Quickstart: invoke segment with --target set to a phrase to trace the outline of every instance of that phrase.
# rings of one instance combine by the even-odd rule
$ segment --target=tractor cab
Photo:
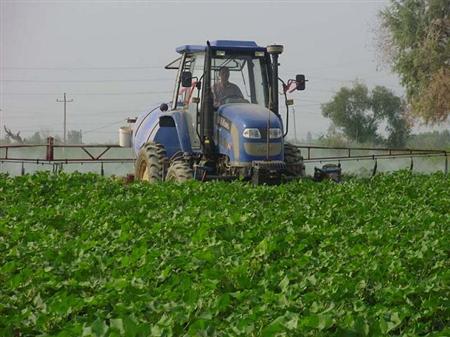
[[[200,149],[202,138],[200,134],[202,130],[201,120],[207,123],[212,120],[215,131],[212,136],[215,145],[219,145],[218,132],[218,126],[227,127],[227,123],[223,105],[240,104],[257,105],[264,108],[269,108],[269,68],[270,60],[267,60],[267,54],[265,48],[259,47],[253,42],[238,42],[215,41],[210,44],[212,50],[207,54],[207,46],[198,46],[188,45],[177,48],[177,52],[183,55],[165,68],[171,69],[175,68],[179,69],[175,86],[172,106],[172,110],[184,110],[188,116],[191,141],[194,149]],[[210,130],[203,130],[205,136]],[[236,110],[228,107],[227,111]],[[208,110],[208,115],[203,114]]]

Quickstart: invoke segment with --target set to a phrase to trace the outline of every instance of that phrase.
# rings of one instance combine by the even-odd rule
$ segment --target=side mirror
[[[191,87],[192,83],[192,73],[188,71],[185,71],[181,73],[181,83],[182,87]]]
[[[302,74],[298,74],[297,76],[296,74],[296,89],[299,90],[305,90],[306,81],[305,77],[306,76]]]

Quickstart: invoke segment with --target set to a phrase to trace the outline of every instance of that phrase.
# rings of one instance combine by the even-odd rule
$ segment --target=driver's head
[[[230,75],[230,72],[228,68],[224,66],[220,68],[219,72],[219,76],[221,83],[227,83]]]

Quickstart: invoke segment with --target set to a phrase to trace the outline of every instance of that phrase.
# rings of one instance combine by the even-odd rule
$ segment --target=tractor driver
[[[218,108],[220,105],[224,104],[226,99],[233,98],[242,99],[244,98],[240,89],[236,84],[229,82],[230,71],[228,67],[222,66],[219,71],[219,82],[214,84],[213,88],[214,98],[214,107]]]

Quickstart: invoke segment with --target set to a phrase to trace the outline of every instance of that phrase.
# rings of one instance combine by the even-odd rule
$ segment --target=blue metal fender
[[[140,114],[133,128],[133,148],[136,155],[146,142],[156,142],[161,144],[165,147],[168,158],[179,151],[190,153],[192,150],[185,113],[181,111],[161,111],[159,105]]]

